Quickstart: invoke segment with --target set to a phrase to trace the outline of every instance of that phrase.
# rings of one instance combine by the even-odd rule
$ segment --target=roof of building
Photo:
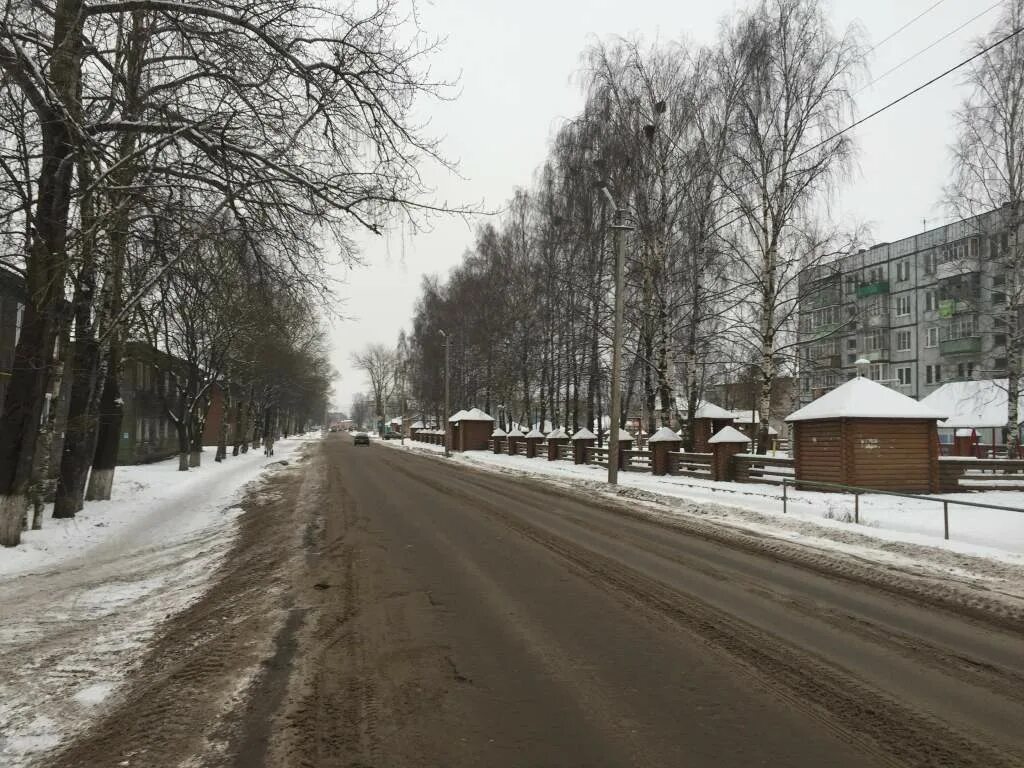
[[[634,439],[633,435],[624,429],[620,428],[618,431],[618,441],[631,441]]]
[[[585,428],[581,428],[570,438],[573,440],[596,439],[596,435],[592,432]]]
[[[497,428],[492,432],[491,437],[504,437],[508,435],[504,432],[501,428]]]
[[[1008,408],[1007,379],[987,379],[950,382],[944,384],[922,400],[922,404],[948,415],[944,421],[939,422],[939,427],[958,428],[996,428],[1005,426],[1008,419]],[[1018,423],[1024,420],[1024,391],[1018,398]]]
[[[888,419],[942,419],[946,414],[870,379],[858,376],[848,381],[785,418],[787,422],[847,418]]]
[[[702,419],[725,420],[729,420],[734,418],[733,413],[712,403],[703,400],[698,402],[695,414],[695,418]],[[688,408],[688,401],[682,401],[679,406],[680,413],[686,413]]]
[[[726,426],[720,430],[708,440],[708,444],[739,443],[750,443],[751,439],[735,428],[730,426]]]
[[[464,410],[459,411],[450,417],[449,422],[470,421],[493,421],[493,418],[478,408],[473,408],[468,411]]]
[[[419,430],[424,429],[425,424],[421,421],[417,420],[410,425],[410,429],[415,429]]]
[[[539,438],[542,439],[546,436],[543,432],[536,428],[534,428],[524,436],[529,439],[535,439]]]
[[[514,425],[508,432],[508,436],[513,437],[521,437],[525,436],[525,435],[518,425]]]
[[[561,439],[569,437],[568,433],[562,428],[557,429],[552,431],[547,434],[547,439]]]

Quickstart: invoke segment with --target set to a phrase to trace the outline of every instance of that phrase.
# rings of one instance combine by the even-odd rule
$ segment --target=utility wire
[[[1011,39],[1024,32],[1024,27],[1019,27],[1005,36],[983,48],[959,63],[870,113],[792,157],[788,162],[794,161],[836,139],[932,85],[940,80],[961,69]],[[744,214],[740,214],[723,224],[716,225],[709,235],[714,235],[744,218]],[[777,170],[782,166],[776,166],[767,171],[771,173]]]
[[[876,84],[892,73],[900,69],[921,55],[925,53],[983,16],[989,13],[1002,4],[1002,0],[998,0],[987,8],[945,34],[924,48],[919,50],[880,75],[856,91],[853,95],[856,95]]]
[[[939,0],[921,12],[916,16],[907,22],[871,48],[867,53],[870,54],[913,24],[928,13],[943,3],[946,0]]]

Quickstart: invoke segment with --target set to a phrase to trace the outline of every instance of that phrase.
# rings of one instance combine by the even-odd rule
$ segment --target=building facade
[[[977,378],[997,378],[1006,375],[1006,256],[1015,246],[1020,233],[1012,231],[1008,205],[980,216],[946,225],[891,243],[882,243],[806,270],[800,279],[799,344],[799,404],[806,404],[856,375],[856,360],[863,358],[871,364],[865,375],[919,400],[949,381]]]

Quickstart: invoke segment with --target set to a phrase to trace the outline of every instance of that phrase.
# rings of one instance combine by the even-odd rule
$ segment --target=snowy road
[[[323,442],[301,469],[281,473],[261,497],[246,502],[237,541],[204,597],[161,627],[139,670],[100,723],[48,764],[61,768],[116,765],[321,766],[822,766],[1010,766],[1024,763],[1024,615],[972,592],[839,557],[696,522],[658,523],[614,504],[377,445],[355,449],[343,435]]]

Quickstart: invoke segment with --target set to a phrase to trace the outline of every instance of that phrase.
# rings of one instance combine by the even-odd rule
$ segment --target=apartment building
[[[799,402],[804,405],[857,374],[855,361],[865,358],[870,364],[864,374],[918,400],[949,380],[1005,377],[1006,256],[1020,235],[1011,231],[1009,205],[974,218],[944,225],[892,243],[882,243],[804,271],[800,278],[799,345]]]

